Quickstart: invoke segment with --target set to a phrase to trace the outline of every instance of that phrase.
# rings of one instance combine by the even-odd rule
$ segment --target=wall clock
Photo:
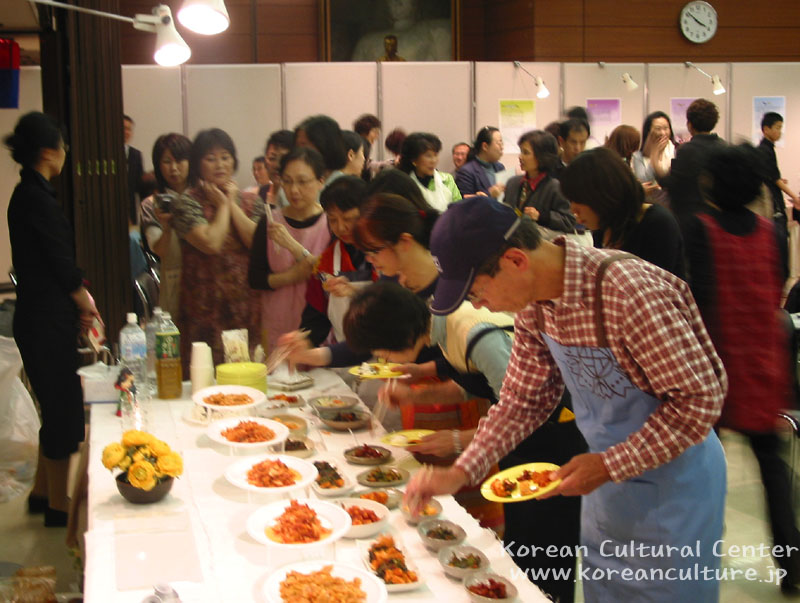
[[[718,22],[717,14],[712,5],[707,2],[699,0],[695,0],[687,3],[682,10],[680,16],[680,26],[682,34],[690,41],[694,43],[701,44],[710,40],[716,33]]]

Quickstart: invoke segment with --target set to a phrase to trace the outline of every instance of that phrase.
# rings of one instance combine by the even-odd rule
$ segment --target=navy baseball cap
[[[436,222],[431,235],[430,249],[436,266],[440,273],[430,310],[433,314],[444,315],[454,312],[465,299],[473,283],[478,268],[500,248],[519,225],[521,219],[512,208],[486,196],[471,196],[450,205],[447,210]]]

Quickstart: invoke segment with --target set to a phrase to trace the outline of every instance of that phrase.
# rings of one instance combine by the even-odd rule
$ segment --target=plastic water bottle
[[[163,317],[163,312],[160,307],[156,307],[153,312],[151,319],[146,325],[147,361],[147,377],[150,384],[156,383],[156,360],[155,343],[156,333]]]
[[[156,348],[156,366],[158,393],[158,397],[162,399],[173,399],[180,398],[182,394],[182,369],[180,351],[180,332],[172,321],[169,312],[164,312],[162,320],[156,332],[155,344]]]
[[[127,324],[121,329],[119,338],[120,358],[122,365],[130,369],[134,376],[135,384],[138,391],[145,392],[147,383],[146,357],[147,351],[146,334],[139,326],[137,322],[137,315],[133,313],[127,313]]]

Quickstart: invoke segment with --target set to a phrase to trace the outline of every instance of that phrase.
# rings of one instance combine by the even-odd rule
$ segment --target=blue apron
[[[632,601],[685,602],[718,601],[719,551],[714,551],[715,544],[722,536],[726,482],[726,465],[722,447],[715,433],[711,431],[703,441],[689,448],[670,462],[621,483],[608,482],[582,498],[581,543],[584,547],[582,576],[585,599],[588,603]],[[590,452],[598,453],[625,440],[632,433],[638,431],[662,402],[634,385],[620,366],[607,344],[602,319],[602,302],[596,305],[598,347],[570,346],[561,345],[542,332],[545,341],[571,394],[577,425],[587,441]],[[598,274],[597,289],[599,297],[603,268]]]

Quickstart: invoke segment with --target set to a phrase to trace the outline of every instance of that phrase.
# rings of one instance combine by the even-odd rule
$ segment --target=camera
[[[171,206],[174,200],[174,196],[170,194],[155,194],[155,204],[157,208],[161,211],[165,213],[171,213]]]

